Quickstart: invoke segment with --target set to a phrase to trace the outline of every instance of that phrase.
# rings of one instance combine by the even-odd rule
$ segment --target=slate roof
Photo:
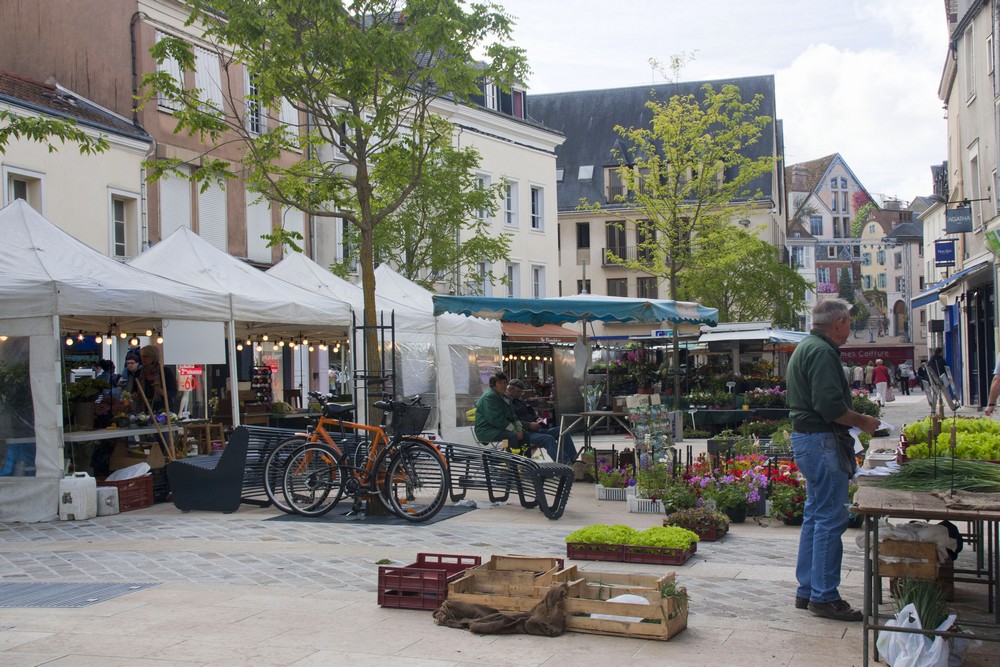
[[[614,129],[617,124],[627,127],[648,126],[652,113],[644,106],[654,93],[657,100],[667,101],[674,95],[700,94],[704,84],[711,84],[717,90],[729,83],[740,87],[743,101],[751,100],[758,92],[764,96],[758,114],[775,118],[775,87],[773,75],[711,81],[701,81],[537,95],[530,96],[527,109],[529,116],[543,125],[564,135],[567,139],[556,151],[558,169],[564,170],[563,180],[557,186],[558,207],[560,211],[576,209],[581,198],[604,204],[604,168],[618,164],[612,153],[614,147],[623,147],[621,139]],[[753,159],[772,154],[775,143],[776,123],[772,122],[765,127],[760,141],[747,149],[747,155]],[[764,198],[769,198],[777,204],[781,195],[772,191],[772,178],[766,174],[751,186],[752,190],[760,189]],[[578,177],[579,167],[593,166],[593,179],[581,181]],[[609,204],[607,208],[623,207],[621,204]],[[782,148],[779,144],[776,152],[780,155]]]
[[[98,130],[144,141],[151,141],[150,137],[144,130],[119,116],[103,109],[89,101],[55,85],[32,80],[4,71],[0,71],[0,101],[38,112],[77,121],[81,125],[89,126]]]
[[[919,220],[914,220],[901,223],[892,228],[889,236],[898,239],[923,239],[923,222]]]

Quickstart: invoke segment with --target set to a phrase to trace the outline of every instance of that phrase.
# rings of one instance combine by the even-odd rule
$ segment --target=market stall
[[[487,387],[489,376],[501,366],[501,327],[498,322],[456,314],[436,314],[432,293],[382,264],[375,270],[376,292],[386,299],[410,304],[421,312],[435,315],[435,330],[438,390],[440,398],[440,433],[445,440],[470,444],[474,442],[471,425],[466,418],[466,411],[473,407]]]
[[[349,304],[330,295],[316,294],[269,275],[216,248],[187,228],[181,228],[131,261],[132,266],[229,299],[232,315],[229,325],[228,341],[230,389],[229,396],[234,425],[239,425],[240,399],[237,388],[237,347],[250,347],[244,354],[254,354],[254,367],[270,367],[272,374],[279,368],[284,347],[288,344],[301,347],[303,339],[326,345],[341,341],[347,341],[352,321],[352,312]],[[299,364],[308,365],[308,355],[299,354]]]
[[[62,339],[67,332],[104,332],[112,327],[131,330],[159,327],[163,318],[224,322],[232,316],[227,298],[161,278],[110,259],[62,231],[22,201],[18,200],[0,210],[0,276],[0,362],[3,366],[0,409],[0,447],[5,457],[0,474],[0,521],[43,521],[57,516],[59,482],[64,473],[63,414]],[[20,461],[5,465],[12,441],[17,441]]]

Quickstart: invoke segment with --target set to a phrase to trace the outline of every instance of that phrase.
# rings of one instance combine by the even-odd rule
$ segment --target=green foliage
[[[90,401],[95,400],[102,391],[109,388],[109,384],[106,381],[95,378],[83,377],[71,383],[65,383],[63,384],[68,402]]]
[[[719,321],[772,321],[778,326],[794,326],[805,305],[804,297],[806,290],[814,287],[794,269],[781,262],[776,249],[747,231],[728,226],[705,234],[695,247],[690,268],[681,275],[681,285],[685,298],[719,309]]]
[[[204,28],[200,45],[213,45],[225,65],[224,78],[247,70],[255,89],[246,102],[274,117],[287,99],[299,113],[299,125],[270,127],[263,134],[252,132],[242,113],[228,113],[207,103],[204,91],[182,87],[162,70],[143,76],[140,103],[164,98],[175,108],[176,132],[198,137],[209,149],[192,164],[161,158],[146,164],[153,179],[172,172],[207,186],[241,174],[248,188],[283,206],[299,209],[322,224],[340,218],[357,228],[367,326],[374,325],[376,232],[384,224],[397,224],[411,195],[419,197],[427,211],[444,206],[433,195],[444,187],[433,177],[448,154],[451,138],[430,107],[445,97],[464,105],[480,94],[479,81],[485,78],[503,89],[526,78],[527,67],[523,49],[510,45],[512,18],[494,3],[467,6],[457,0],[376,0],[350,4],[339,0],[191,0],[188,24]],[[160,39],[150,51],[158,63],[174,58],[186,73],[195,70],[194,44],[175,38]],[[236,142],[244,149],[242,163],[234,165],[214,156],[215,147]],[[462,183],[451,184],[452,202],[469,193]],[[291,238],[278,232],[272,243],[283,245]],[[366,346],[375,349],[374,331],[367,331]],[[221,83],[227,94],[231,81]]]
[[[769,494],[769,498],[772,502],[771,509],[771,515],[776,518],[787,521],[803,517],[806,494],[805,484],[803,480],[800,486],[789,484],[774,484]]]
[[[711,432],[706,430],[686,428],[684,431],[684,439],[706,439],[712,437]]]
[[[926,629],[933,629],[941,625],[949,615],[949,606],[943,591],[935,581],[904,578],[899,580],[892,594],[893,606],[897,614],[909,604],[913,604],[920,619],[921,626]]]
[[[888,477],[876,479],[877,483],[887,488],[900,489],[911,491],[929,491],[939,489],[956,489],[974,492],[989,493],[1000,493],[1000,465],[984,461],[954,460],[945,465],[929,459],[910,461]]]
[[[82,130],[74,120],[67,119],[63,120],[43,116],[31,117],[18,115],[8,110],[0,110],[0,155],[3,155],[6,145],[13,139],[24,139],[46,145],[50,154],[59,149],[54,140],[64,145],[68,142],[76,143],[81,156],[105,152],[111,147],[104,136],[95,137]]]
[[[628,526],[619,524],[615,525],[596,524],[579,529],[567,535],[565,539],[566,543],[615,544],[624,544],[636,546],[664,547],[682,549],[686,550],[695,542],[699,541],[698,535],[688,530],[677,527],[653,527],[640,532]]]
[[[601,544],[629,544],[637,531],[632,527],[620,524],[613,525],[597,524],[578,529],[565,537],[567,543],[572,542]]]
[[[869,199],[866,203],[856,208],[857,211],[852,222],[851,233],[854,238],[860,238],[862,234],[864,223],[871,211],[878,210],[878,207],[872,202]]]
[[[881,416],[881,408],[876,401],[872,400],[867,392],[855,391],[853,393],[852,409],[857,412],[866,415],[878,418]]]
[[[706,508],[692,508],[679,510],[668,515],[663,521],[664,525],[679,526],[690,530],[715,528],[724,532],[729,528],[729,519],[724,513]]]
[[[841,267],[839,274],[839,286],[838,297],[853,305],[855,298],[855,291],[850,269],[847,267]]]
[[[613,152],[619,165],[617,173],[629,195],[616,198],[616,203],[630,205],[642,213],[648,233],[637,247],[636,259],[611,257],[624,268],[642,271],[668,281],[671,299],[685,299],[680,276],[687,269],[698,268],[695,257],[703,238],[745,216],[761,197],[761,191],[752,189],[754,181],[774,170],[775,158],[765,149],[758,158],[747,157],[748,148],[760,143],[764,128],[774,120],[759,113],[763,98],[760,94],[745,102],[736,85],[725,85],[718,91],[706,83],[700,94],[676,95],[665,101],[653,99],[647,102],[649,124],[641,127],[616,127],[615,131],[623,140],[623,150]],[[602,205],[583,201],[580,208],[597,212]],[[679,342],[674,338],[673,367],[679,364]],[[674,396],[681,395],[680,375],[674,375]]]

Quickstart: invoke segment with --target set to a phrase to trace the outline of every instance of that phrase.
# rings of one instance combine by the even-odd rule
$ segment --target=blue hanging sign
[[[956,252],[956,239],[935,240],[935,267],[953,267],[957,264],[955,258]]]
[[[953,209],[946,210],[946,233],[956,233],[973,232],[973,227],[972,214],[971,207],[961,207]]]

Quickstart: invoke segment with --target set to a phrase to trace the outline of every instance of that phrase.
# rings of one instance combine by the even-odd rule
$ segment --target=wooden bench
[[[451,485],[450,495],[453,502],[464,499],[469,489],[486,490],[490,501],[494,503],[508,501],[512,491],[516,491],[521,505],[526,509],[538,508],[547,518],[555,520],[561,517],[568,501],[574,478],[574,472],[571,466],[554,463],[541,463],[530,458],[482,446],[438,442],[448,462]]]
[[[279,429],[263,427],[243,426],[236,428],[221,455],[196,456],[174,461],[167,465],[167,474],[175,506],[182,511],[198,510],[230,513],[236,511],[242,503],[265,507],[271,504],[264,489],[264,465],[268,455],[277,444],[301,432],[293,429]]]

